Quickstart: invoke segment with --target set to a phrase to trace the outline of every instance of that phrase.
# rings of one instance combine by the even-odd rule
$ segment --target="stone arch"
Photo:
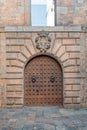
[[[23,106],[23,83],[24,67],[28,60],[34,56],[42,54],[39,52],[41,51],[36,48],[35,39],[37,37],[37,33],[35,32],[33,33],[25,33],[26,35],[26,39],[25,37],[22,33],[17,33],[21,35],[20,36],[19,39],[22,37],[22,40],[18,40],[18,39],[9,40],[9,43],[6,44],[6,74],[7,72],[6,81],[6,94],[7,102],[6,102],[8,106],[13,106],[11,107],[18,106]],[[45,54],[49,55],[57,59],[61,65],[62,66],[63,74],[63,84],[64,106],[67,107],[73,107],[73,105],[74,103],[77,107],[77,103],[79,107],[80,99],[80,73],[80,67],[79,69],[80,63],[79,61],[80,57],[79,52],[80,48],[78,44],[77,47],[73,42],[74,39],[65,39],[63,40],[61,39],[62,35],[68,36],[68,33],[49,33],[50,37],[52,37],[52,40],[50,44],[50,49],[48,50],[46,50]],[[9,35],[10,39],[11,39],[10,34],[9,32]],[[25,39],[23,39],[24,37]],[[15,91],[14,89],[15,87]]]
[[[29,61],[30,63],[30,60],[36,57],[41,56],[47,56],[53,58],[54,60],[60,64],[62,71],[63,69],[63,65],[62,67],[61,61],[58,57],[53,54],[47,53],[39,53],[35,54],[29,57],[25,63],[24,65],[24,69],[25,67],[28,63]]]

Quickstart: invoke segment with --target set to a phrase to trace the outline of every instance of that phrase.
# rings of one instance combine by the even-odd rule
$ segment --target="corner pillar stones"
[[[10,30],[9,29],[0,32],[0,107],[21,107],[25,104],[23,104],[24,92],[24,67],[31,57],[43,54],[51,55],[54,57],[58,60],[62,67],[63,73],[63,101],[64,107],[69,108],[87,107],[87,90],[86,86],[87,86],[86,80],[87,76],[86,71],[87,70],[86,59],[87,38],[87,34],[80,30],[81,31],[67,31],[61,30],[63,31],[53,30],[55,31],[46,28],[46,31],[42,31],[37,29],[35,30],[30,28],[30,32],[28,27],[24,27],[25,29],[17,27]],[[63,9],[62,12],[63,14]]]
[[[87,93],[87,90],[86,92],[87,88],[87,70],[86,72],[87,68],[87,58],[86,60],[87,54],[87,33],[86,33],[83,35],[82,33],[81,38],[81,43],[83,44],[80,44],[81,48],[80,58],[81,56],[80,61],[81,61],[80,68],[82,77],[81,78],[81,87],[80,91],[81,93],[80,92],[81,96],[81,107],[85,107],[86,106],[87,108],[87,95],[86,97]]]
[[[5,78],[6,72],[6,36],[5,32],[1,32],[3,33],[0,33],[0,95],[1,93],[0,98],[0,105],[1,107],[5,107],[6,105],[6,82]]]

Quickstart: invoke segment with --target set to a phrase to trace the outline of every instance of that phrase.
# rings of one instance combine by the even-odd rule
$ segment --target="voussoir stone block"
[[[52,49],[52,52],[55,54],[58,50],[62,44],[62,40],[60,39],[55,39],[54,45]]]
[[[69,59],[63,63],[64,68],[68,66],[72,66],[76,64],[76,59]]]
[[[56,55],[59,57],[63,55],[65,52],[65,46],[61,46],[59,50]]]
[[[21,46],[21,51],[26,58],[29,58],[31,55],[29,51],[26,47],[27,46]]]
[[[23,62],[24,62],[28,59],[22,54],[24,53],[19,53],[17,56],[18,60],[22,61]]]

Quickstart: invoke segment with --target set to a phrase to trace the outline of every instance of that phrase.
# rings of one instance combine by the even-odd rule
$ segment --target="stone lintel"
[[[40,26],[35,27],[31,26],[6,26],[4,27],[0,27],[0,32],[38,32],[44,30],[44,31],[53,32],[87,32],[87,28],[86,30],[87,27],[77,26],[60,26],[50,27],[44,26],[40,27]]]

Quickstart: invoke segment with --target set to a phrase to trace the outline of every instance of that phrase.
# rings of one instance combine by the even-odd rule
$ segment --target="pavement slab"
[[[87,130],[87,109],[77,109],[79,110],[71,109],[67,109],[56,107],[24,107],[20,109],[0,109],[0,130]]]

